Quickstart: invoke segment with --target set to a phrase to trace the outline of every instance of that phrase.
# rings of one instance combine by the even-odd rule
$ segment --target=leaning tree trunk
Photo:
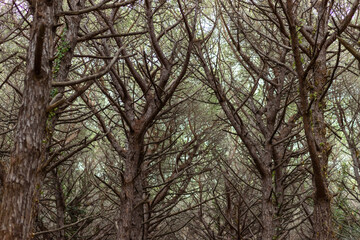
[[[300,91],[301,107],[303,115],[303,120],[305,133],[313,170],[314,198],[314,212],[313,216],[314,220],[314,238],[318,240],[329,240],[334,238],[332,227],[331,200],[331,194],[328,187],[327,177],[328,169],[328,158],[331,151],[331,147],[326,137],[326,125],[324,116],[325,106],[324,100],[320,97],[324,91],[322,87],[326,81],[326,53],[320,53],[315,65],[314,75],[315,89],[313,93],[311,93],[313,103],[312,104],[311,111],[308,111],[309,104],[307,100],[308,96],[307,90],[306,79],[300,79]]]
[[[314,101],[309,116],[311,123],[305,128],[305,132],[309,132],[312,131],[312,134],[307,134],[308,143],[316,147],[309,149],[312,161],[314,174],[314,185],[315,189],[314,200],[314,238],[321,240],[329,240],[334,238],[332,227],[331,200],[332,196],[328,188],[327,176],[328,172],[328,159],[331,149],[331,147],[326,137],[326,126],[324,113],[325,111],[325,103],[324,98],[321,98],[327,81],[326,53],[326,49],[322,49],[315,64],[314,73],[314,83],[315,91],[312,95]],[[309,143],[310,140],[314,143]]]
[[[44,0],[33,1],[32,10],[34,14],[34,20],[31,26],[30,37],[30,42],[27,55],[27,62],[26,75],[22,99],[22,105],[19,112],[15,138],[15,148],[11,156],[9,169],[6,175],[3,192],[3,196],[0,211],[0,236],[2,236],[2,240],[23,240],[32,238],[32,227],[35,219],[34,215],[39,199],[39,190],[41,186],[42,173],[39,169],[40,164],[44,157],[44,145],[43,141],[45,133],[47,116],[46,109],[49,99],[49,92],[52,72],[50,62],[52,51],[53,38],[54,34],[52,30],[56,20],[54,12],[54,1]]]
[[[326,64],[327,60],[326,52],[327,53],[326,47],[321,47],[320,51],[314,66],[313,87],[314,89],[310,96],[313,102],[310,112],[304,116],[303,120],[308,122],[305,127],[305,133],[309,147],[309,151],[313,167],[315,195],[314,196],[314,239],[327,240],[334,239],[334,233],[332,227],[331,198],[332,197],[328,187],[327,177],[328,173],[328,160],[331,150],[331,148],[326,136],[326,129],[325,114],[326,104],[324,96],[325,87],[328,83],[327,68]],[[319,39],[317,45],[320,45],[320,40],[326,39],[328,12],[326,1],[320,1],[322,2],[316,7],[319,14]]]
[[[303,67],[294,14],[294,5],[290,0],[288,3],[289,25],[289,29],[291,34],[291,42],[295,63],[296,69],[299,79],[299,86],[300,106],[303,119],[304,129],[309,153],[312,164],[313,171],[314,199],[313,227],[314,233],[314,239],[321,240],[329,240],[334,239],[334,233],[332,227],[331,200],[331,194],[328,187],[327,177],[328,169],[328,158],[331,151],[330,145],[326,138],[325,103],[324,97],[326,92],[327,79],[326,54],[326,44],[320,44],[326,39],[328,30],[327,23],[329,19],[327,5],[327,1],[320,1],[315,6],[318,13],[318,32],[316,40],[313,47],[319,49],[315,63],[312,67],[313,71],[313,76],[308,76]]]

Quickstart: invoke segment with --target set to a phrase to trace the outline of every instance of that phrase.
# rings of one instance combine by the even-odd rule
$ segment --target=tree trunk
[[[284,195],[285,190],[284,189],[284,182],[283,184],[284,176],[284,166],[287,164],[283,162],[285,156],[281,154],[285,152],[285,148],[282,145],[275,147],[273,156],[274,160],[274,164],[276,167],[275,171],[274,169],[275,175],[275,191],[274,193],[276,201],[274,204],[276,204],[276,210],[274,222],[275,232],[276,237],[280,238],[281,236],[284,232],[284,228],[282,222],[283,221]]]
[[[0,211],[0,234],[3,240],[23,240],[32,238],[32,228],[35,218],[34,214],[39,200],[39,191],[43,177],[39,167],[44,158],[44,145],[43,141],[45,133],[47,116],[46,109],[49,99],[49,94],[52,71],[50,64],[50,60],[52,56],[53,33],[52,28],[55,22],[54,11],[54,1],[36,1],[31,9],[34,13],[34,20],[31,27],[29,49],[28,47],[26,76],[23,93],[22,105],[19,112],[17,126],[15,136],[15,148],[11,156],[9,170],[5,178],[2,201]]]
[[[61,184],[61,181],[56,171],[54,170],[52,171],[53,177],[55,194],[56,204],[56,212],[57,218],[56,220],[57,224],[57,228],[62,229],[62,230],[56,232],[57,236],[56,240],[65,240],[65,230],[63,229],[65,225],[65,213],[66,209],[64,195]]]
[[[274,215],[274,205],[273,205],[271,196],[272,192],[272,182],[271,173],[270,171],[263,177],[262,182],[262,222],[263,228],[261,238],[263,240],[272,240],[274,236],[275,232],[273,219]]]
[[[329,192],[327,179],[328,171],[328,159],[331,151],[331,147],[326,136],[326,125],[324,113],[325,113],[326,103],[324,99],[320,97],[324,94],[324,87],[327,83],[326,48],[321,49],[318,57],[315,63],[314,72],[314,91],[313,95],[314,101],[309,116],[311,121],[310,126],[311,127],[304,130],[312,133],[313,138],[311,138],[311,134],[307,134],[308,143],[314,146],[308,151],[313,151],[310,154],[313,164],[315,189],[314,202],[314,229],[315,239],[323,240],[329,240],[334,238],[332,227],[331,202],[331,193]],[[323,23],[321,37],[325,39],[325,33],[327,29],[325,23]],[[309,143],[310,139],[313,143]],[[325,8],[321,12],[326,10]]]
[[[329,198],[317,199],[316,197],[314,200],[314,230],[315,234],[314,239],[319,240],[327,240],[334,239],[334,234],[332,229],[332,225],[331,202]]]
[[[326,130],[325,129],[325,122],[321,122],[317,128],[315,121],[319,121],[319,118],[316,118],[316,115],[323,119],[324,114],[321,110],[315,111],[313,109],[313,115],[314,133],[315,137],[313,145],[315,145],[318,151],[314,151],[317,157],[314,157],[314,154],[309,154],[311,155],[314,174],[314,185],[315,189],[314,200],[314,229],[315,239],[323,240],[328,240],[333,239],[332,225],[331,204],[331,195],[328,188],[327,178],[328,170],[328,155],[331,148],[325,137]],[[310,131],[309,129],[306,131]],[[310,144],[308,140],[308,144]]]
[[[117,240],[141,240],[143,233],[143,226],[142,228],[144,211],[143,204],[143,181],[141,169],[141,164],[143,161],[144,156],[143,137],[138,136],[138,134],[131,134],[129,137],[129,145],[127,151],[127,156],[125,160],[125,169],[122,189],[122,197],[120,205],[120,213],[116,228],[117,228]]]
[[[327,1],[319,1],[315,6],[318,13],[318,33],[313,46],[314,49],[320,49],[315,62],[312,67],[313,71],[313,76],[308,76],[305,72],[302,65],[300,50],[293,12],[294,5],[289,0],[289,18],[292,48],[294,55],[296,69],[299,79],[299,87],[301,108],[301,112],[303,117],[304,129],[313,170],[314,200],[314,205],[313,222],[314,238],[318,240],[329,240],[334,239],[332,227],[331,204],[331,195],[329,191],[327,179],[328,169],[328,158],[331,151],[331,148],[326,136],[326,124],[324,115],[326,107],[324,97],[326,87],[328,83],[327,68],[326,64],[327,60],[327,51],[326,46],[320,44],[326,39],[328,31],[327,25],[329,17],[327,6]]]
[[[6,173],[6,169],[4,164],[0,161],[0,206],[1,206],[3,191],[3,187],[5,179]]]

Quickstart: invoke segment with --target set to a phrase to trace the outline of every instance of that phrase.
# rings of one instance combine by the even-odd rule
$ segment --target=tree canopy
[[[0,240],[48,239],[65,240],[158,240],[289,239],[360,239],[360,83],[358,78],[360,69],[360,39],[359,0],[117,0],[2,0],[0,7]]]

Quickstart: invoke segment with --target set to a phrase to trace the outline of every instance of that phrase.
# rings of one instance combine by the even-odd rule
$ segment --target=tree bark
[[[326,240],[335,239],[332,227],[332,218],[331,207],[330,202],[331,204],[331,198],[327,197],[329,198],[320,198],[322,199],[316,198],[314,200],[314,239],[319,240]]]
[[[262,182],[262,222],[263,228],[262,232],[261,237],[262,240],[272,240],[275,235],[274,222],[274,216],[275,208],[272,201],[272,179],[271,170],[263,177]]]
[[[6,175],[0,212],[0,234],[3,240],[23,240],[32,238],[32,228],[35,218],[34,214],[39,200],[39,192],[43,175],[39,168],[41,163],[44,159],[44,145],[43,141],[46,129],[46,124],[47,116],[46,109],[49,99],[49,94],[52,71],[50,61],[52,54],[52,48],[54,32],[52,28],[55,24],[56,19],[54,13],[55,5],[54,1],[38,0],[30,7],[33,12],[34,20],[31,27],[30,36],[30,42],[28,50],[27,59],[26,77],[24,86],[22,104],[19,112],[15,138],[15,148],[11,156],[9,170]]]
[[[129,137],[129,144],[125,161],[125,167],[123,183],[121,190],[122,190],[122,198],[120,204],[120,208],[118,221],[116,225],[117,229],[117,239],[122,240],[142,240],[142,227],[144,211],[143,200],[143,179],[141,169],[141,165],[144,158],[143,136],[141,136],[137,133],[132,133]]]
[[[327,26],[329,17],[328,14],[327,1],[321,1],[315,6],[318,13],[318,36],[313,46],[318,52],[315,62],[310,66],[313,72],[313,76],[309,78],[302,65],[300,47],[298,39],[295,21],[295,12],[293,3],[288,0],[289,28],[291,35],[291,43],[295,62],[296,70],[299,79],[300,107],[303,118],[304,129],[313,170],[314,200],[314,214],[313,212],[314,223],[313,227],[314,233],[314,239],[321,240],[327,240],[334,239],[334,235],[332,227],[331,202],[332,197],[328,187],[327,177],[328,169],[328,158],[331,151],[330,145],[326,137],[325,106],[324,93],[327,82],[327,68],[326,64],[327,60],[326,55],[327,51],[326,46],[321,44],[326,40],[328,30]]]
[[[326,126],[324,114],[325,108],[325,101],[320,98],[324,91],[323,86],[325,86],[327,81],[326,53],[326,49],[322,49],[316,62],[314,72],[315,87],[314,98],[314,102],[311,109],[311,114],[309,114],[310,120],[310,127],[305,128],[305,132],[309,132],[312,131],[312,134],[307,134],[308,143],[316,146],[310,150],[314,153],[310,154],[312,160],[314,173],[314,184],[315,188],[314,203],[314,229],[315,239],[323,240],[329,240],[334,238],[334,234],[332,228],[331,199],[332,197],[330,192],[329,192],[327,179],[328,169],[328,159],[331,149],[326,137]]]
[[[57,240],[65,240],[65,232],[64,228],[65,224],[65,213],[66,209],[64,195],[62,188],[61,181],[56,171],[54,169],[52,172],[53,177],[55,194],[56,204],[56,213],[57,217],[56,221],[58,230],[59,229],[63,229],[55,233],[57,234]]]

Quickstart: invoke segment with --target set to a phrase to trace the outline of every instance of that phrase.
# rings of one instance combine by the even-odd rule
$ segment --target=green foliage
[[[57,88],[53,88],[50,92],[50,95],[52,98],[55,97],[58,92],[58,89]]]
[[[62,33],[60,42],[57,48],[57,52],[55,56],[53,69],[53,73],[55,76],[60,69],[60,64],[62,59],[65,55],[70,49],[70,47],[69,42],[65,39],[66,31],[68,30],[64,29],[63,33]]]

